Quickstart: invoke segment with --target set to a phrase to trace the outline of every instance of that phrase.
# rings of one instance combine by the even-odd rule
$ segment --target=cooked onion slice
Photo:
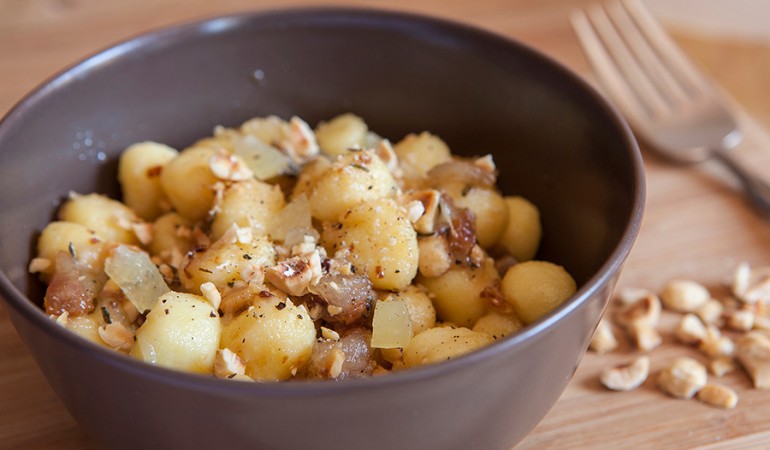
[[[130,302],[142,313],[151,310],[160,296],[170,291],[161,273],[145,252],[133,249],[123,244],[115,248],[111,256],[105,260],[105,272],[121,289]]]
[[[372,335],[371,346],[374,348],[403,348],[408,344],[412,337],[412,323],[405,303],[400,300],[377,301],[375,308],[372,326]]]
[[[456,159],[452,161],[435,166],[428,172],[427,176],[432,186],[437,187],[445,186],[455,184],[461,184],[478,187],[489,188],[493,187],[496,181],[496,177],[494,173],[486,170],[470,161]]]
[[[287,246],[292,246],[303,242],[306,235],[311,236],[316,240],[319,238],[318,233],[312,225],[311,211],[307,197],[303,194],[301,194],[282,209],[274,218],[270,232],[272,239],[283,242]]]
[[[256,178],[260,180],[268,180],[280,175],[292,174],[296,172],[296,164],[292,161],[290,157],[276,148],[263,142],[254,136],[250,135],[240,137],[234,137],[233,142],[234,146],[233,153],[241,158],[249,169],[253,172]]]

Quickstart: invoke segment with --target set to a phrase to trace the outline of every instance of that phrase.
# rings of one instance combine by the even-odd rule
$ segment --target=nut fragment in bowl
[[[405,14],[332,8],[242,14],[178,27],[142,36],[69,69],[24,99],[0,124],[0,230],[0,286],[14,324],[53,387],[74,417],[100,444],[114,449],[141,446],[216,446],[224,435],[232,447],[301,448],[334,442],[336,448],[416,448],[510,448],[540,420],[561,393],[586,348],[638,228],[643,200],[643,181],[638,150],[623,120],[591,88],[551,60],[515,42],[466,26]],[[577,292],[557,308],[482,349],[445,362],[347,382],[244,383],[159,368],[93,345],[59,325],[75,318],[52,321],[40,308],[44,293],[37,277],[25,274],[29,266],[52,275],[56,264],[35,259],[34,244],[65,192],[96,193],[119,199],[119,184],[114,182],[121,151],[138,142],[157,142],[178,149],[187,148],[218,123],[230,128],[258,116],[302,117],[308,124],[316,124],[352,110],[374,130],[395,140],[418,130],[429,130],[462,158],[490,154],[500,174],[499,187],[504,195],[519,195],[537,206],[543,227],[537,258],[563,266],[574,279]],[[239,197],[238,190],[228,193],[226,184],[247,183],[252,176],[293,176],[316,152],[303,125],[295,121],[290,157],[266,168],[237,164],[228,156],[203,147],[189,162],[206,160],[206,170],[166,184],[169,201],[188,205],[152,227],[169,233],[168,267],[187,264],[181,246],[212,248],[221,239],[250,251],[238,254],[239,272],[251,281],[281,284],[281,276],[247,263],[275,260],[277,253],[266,250],[256,229],[229,226],[226,212],[211,224],[214,235],[195,232],[194,222],[205,219],[212,203]],[[189,292],[162,295],[184,295],[190,319],[215,321],[197,310],[230,314],[235,322],[250,292],[226,292],[227,280],[203,278],[200,263],[178,280]],[[148,243],[146,222],[163,207],[120,214],[111,232],[126,245],[163,248],[153,240]],[[226,377],[249,375],[249,363],[235,350],[216,347],[210,365]],[[70,143],[83,130],[105,143],[105,164],[83,162]],[[399,287],[404,280],[373,265],[365,270],[375,289],[400,291],[390,301],[408,303]],[[363,336],[312,326],[312,337],[356,347]],[[319,374],[343,373],[339,352],[331,345],[313,367]],[[84,243],[79,255],[98,263],[98,251],[89,252],[90,227],[71,229],[72,241]],[[264,304],[277,312],[300,314],[276,292],[266,291]],[[342,192],[331,190],[315,217],[338,214]],[[270,152],[252,142],[239,142],[233,154],[264,155]],[[400,148],[383,146],[375,151],[388,171]],[[459,173],[433,172],[438,181],[479,174],[471,167]],[[298,284],[285,278],[281,291],[305,292],[304,277]],[[283,227],[276,233],[303,246],[292,227]],[[34,178],[23,191],[16,188],[19,172]],[[489,320],[501,334],[520,325]],[[267,204],[260,214],[279,217],[285,210]],[[145,304],[129,302],[128,315],[144,313]],[[100,335],[121,348],[121,332]],[[402,213],[407,222],[419,214],[416,203]],[[93,216],[68,207],[68,219]],[[339,310],[326,307],[324,314],[345,321]],[[466,250],[466,240],[458,239],[449,250]],[[485,237],[504,233],[492,222]],[[249,340],[243,328],[234,327],[229,333]],[[412,174],[430,173],[430,169],[415,163]],[[196,189],[202,182],[221,185],[222,189]],[[252,79],[256,69],[265,75],[259,84]],[[348,236],[363,242],[368,232]],[[104,408],[108,398],[122,408]],[[174,275],[169,269],[158,268],[161,276]],[[487,289],[489,302],[501,300]],[[149,315],[166,315],[153,306]],[[432,326],[423,332],[450,330]],[[120,418],[132,417],[132,428]]]

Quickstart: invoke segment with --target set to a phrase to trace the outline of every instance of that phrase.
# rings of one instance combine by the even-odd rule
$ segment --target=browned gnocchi
[[[445,141],[429,132],[408,135],[394,144],[372,131],[362,118],[348,112],[312,127],[299,118],[259,117],[234,128],[217,127],[213,134],[179,151],[157,142],[132,144],[120,157],[117,177],[123,193],[122,202],[99,194],[69,194],[55,220],[42,230],[30,268],[48,285],[43,303],[46,313],[60,325],[97,344],[145,362],[177,370],[242,381],[279,381],[297,379],[352,379],[450,360],[509,335],[544,316],[575,293],[576,283],[565,269],[550,262],[535,260],[542,233],[538,208],[522,196],[505,196],[496,188],[497,170],[490,155],[467,159],[454,155]]]

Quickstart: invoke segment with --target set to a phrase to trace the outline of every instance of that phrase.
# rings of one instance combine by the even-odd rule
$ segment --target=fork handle
[[[754,205],[758,209],[767,214],[770,214],[770,185],[764,180],[752,174],[745,168],[732,156],[727,152],[717,150],[713,152],[713,157],[722,163],[740,182],[747,196]]]

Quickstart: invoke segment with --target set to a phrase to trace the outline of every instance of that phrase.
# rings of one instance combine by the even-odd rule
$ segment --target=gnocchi
[[[142,142],[128,147],[119,158],[117,177],[123,195],[122,202],[100,194],[70,195],[59,210],[57,219],[42,230],[29,269],[48,285],[43,306],[52,319],[81,337],[150,364],[214,377],[261,382],[300,379],[352,379],[454,359],[514,333],[556,308],[576,291],[576,283],[562,266],[535,259],[542,234],[538,208],[522,196],[504,197],[496,187],[497,171],[490,155],[468,159],[455,156],[446,142],[430,132],[409,135],[394,144],[370,130],[365,120],[348,112],[312,127],[298,118],[256,117],[235,128],[217,127],[212,134],[179,151],[160,143]]]
[[[155,365],[196,373],[211,373],[216,352],[219,346],[221,324],[216,309],[201,296],[186,293],[170,292],[160,297],[155,307],[147,314],[145,322],[136,332],[136,342],[131,351],[132,356]]]

